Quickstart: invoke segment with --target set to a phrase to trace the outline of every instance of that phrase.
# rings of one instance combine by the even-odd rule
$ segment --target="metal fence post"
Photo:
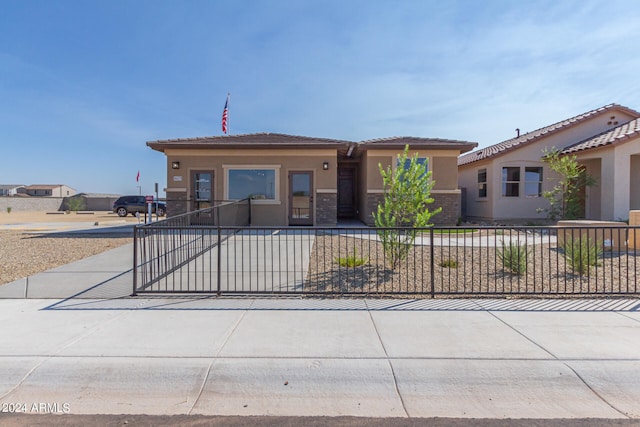
[[[134,226],[133,239],[133,287],[132,296],[137,296],[137,275],[138,271],[137,260],[137,245],[138,247],[137,240],[137,226]]]
[[[221,256],[221,229],[220,225],[218,225],[217,230],[218,235],[217,250],[217,295],[220,296],[221,294],[221,261],[222,263]]]
[[[433,227],[430,227],[430,270],[431,292],[431,297],[434,298],[435,296],[435,278],[434,265],[435,267],[434,258],[434,236]]]

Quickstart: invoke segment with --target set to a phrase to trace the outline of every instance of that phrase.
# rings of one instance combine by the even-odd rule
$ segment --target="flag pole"
[[[228,116],[227,122],[228,120],[227,129],[228,130],[227,135],[231,135],[230,130],[230,121]],[[230,99],[230,94],[228,91],[227,100],[227,106]],[[229,117],[229,114],[228,115]]]

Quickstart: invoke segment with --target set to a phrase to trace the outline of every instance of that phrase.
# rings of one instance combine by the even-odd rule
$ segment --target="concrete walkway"
[[[0,320],[6,326],[0,336],[0,403],[24,403],[28,411],[42,403],[59,412],[121,414],[291,415],[342,415],[387,417],[558,418],[640,418],[640,302],[636,300],[597,301],[413,300],[311,300],[297,299],[129,298],[109,300],[0,300]]]
[[[421,300],[257,298],[131,298],[130,245],[31,277],[27,293],[56,289],[50,299],[0,299],[0,320],[4,326],[0,339],[0,408],[19,405],[18,410],[83,414],[325,415],[331,416],[505,418],[640,418],[640,299],[561,300],[461,300],[449,299]],[[26,282],[0,286],[5,295],[11,289],[24,292]]]

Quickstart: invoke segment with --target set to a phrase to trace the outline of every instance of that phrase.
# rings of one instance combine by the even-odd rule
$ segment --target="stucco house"
[[[66,185],[62,184],[49,185],[47,184],[43,185],[37,184],[39,185],[29,185],[25,187],[18,190],[18,193],[26,194],[30,196],[49,197],[66,197],[75,195],[77,192],[76,190]]]
[[[611,104],[473,152],[462,155],[458,160],[459,184],[464,193],[463,214],[466,218],[473,220],[506,221],[534,221],[546,219],[546,214],[536,210],[550,207],[548,201],[542,196],[543,192],[552,189],[558,178],[541,159],[546,149],[559,148],[563,154],[576,154],[578,160],[597,181],[596,185],[585,189],[584,206],[584,218],[596,220],[616,220],[628,218],[630,209],[640,209],[640,138],[638,126],[639,112],[617,104]]]
[[[25,184],[0,184],[0,196],[13,196],[17,194],[19,190],[25,188]]]
[[[432,218],[435,224],[455,224],[460,215],[460,194],[456,164],[458,156],[477,147],[476,143],[462,141],[408,137],[385,138],[358,142],[271,133],[256,133],[239,135],[163,140],[146,142],[149,147],[166,155],[167,163],[167,209],[170,216],[210,206],[215,200],[234,200],[252,197],[252,224],[267,226],[312,225],[335,225],[339,219],[357,219],[367,224],[372,224],[372,214],[383,195],[383,185],[377,164],[397,166],[397,157],[408,143],[411,154],[417,153],[419,158],[427,163],[435,182],[432,194],[435,200],[434,207],[441,206],[443,211]]]

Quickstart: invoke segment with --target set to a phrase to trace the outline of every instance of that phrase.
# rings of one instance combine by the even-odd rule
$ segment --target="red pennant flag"
[[[136,182],[139,182],[140,175],[140,171],[138,171],[137,174],[136,178]]]

